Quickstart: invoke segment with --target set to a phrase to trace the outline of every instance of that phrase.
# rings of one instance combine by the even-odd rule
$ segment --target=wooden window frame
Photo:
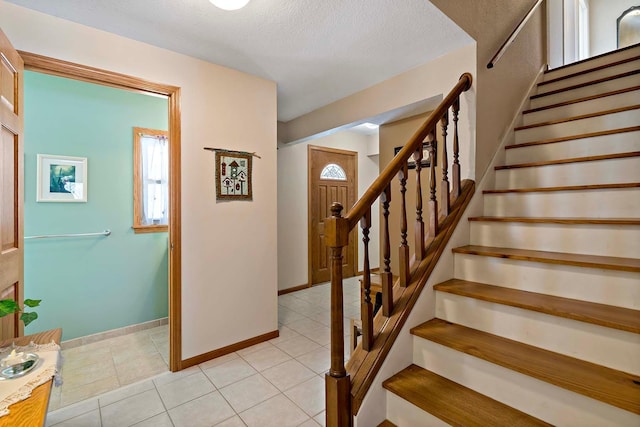
[[[133,160],[134,164],[133,177],[133,199],[134,215],[132,228],[135,234],[162,232],[168,232],[168,224],[142,224],[143,213],[144,209],[143,204],[143,197],[142,166],[141,135],[152,136],[156,136],[169,138],[169,132],[160,130],[145,128],[133,127]]]

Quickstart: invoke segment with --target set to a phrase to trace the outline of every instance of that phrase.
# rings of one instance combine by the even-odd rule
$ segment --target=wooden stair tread
[[[531,109],[526,110],[521,114],[529,114],[537,112],[551,109],[565,106],[607,97],[625,93],[640,90],[640,86],[633,86],[625,88],[594,95],[589,96],[561,102],[554,104],[549,105]]]
[[[531,96],[530,99],[535,99],[577,89],[609,81],[627,77],[635,75],[640,74],[640,70],[633,70],[628,72],[620,73],[615,75],[609,76],[570,86]]]
[[[504,258],[527,261],[584,267],[633,272],[640,272],[640,259],[589,255],[570,253],[551,252],[509,248],[480,246],[476,245],[469,245],[461,247],[454,248],[453,253],[459,253]]]
[[[378,425],[378,427],[398,427],[395,424],[387,420],[384,420],[383,422]]]
[[[383,382],[383,387],[427,412],[454,426],[475,426],[479,427],[492,426],[548,426],[548,424],[531,416],[472,390],[413,364]]]
[[[541,145],[575,140],[608,135],[631,132],[640,131],[640,126],[631,126],[633,127],[628,127],[594,132],[574,135],[543,140],[533,141],[517,144],[513,144],[505,146],[505,149],[510,149],[519,148],[537,145]]]
[[[602,184],[582,185],[570,186],[548,187],[525,188],[515,189],[484,190],[482,194],[495,194],[518,193],[545,192],[572,191],[598,190],[617,189],[640,188],[640,183],[620,183],[618,184]]]
[[[622,112],[631,111],[635,110],[640,109],[640,105],[635,105],[631,106],[628,106],[612,109],[595,112],[581,115],[558,119],[552,120],[520,126],[514,128],[515,131],[525,130],[534,128],[559,124],[580,120],[614,114]]]
[[[511,306],[584,322],[634,333],[640,333],[640,311],[636,310],[543,294],[457,279],[452,279],[434,286],[435,290],[495,303]]]
[[[478,217],[470,217],[468,221],[487,222],[506,222],[529,223],[540,223],[563,224],[583,224],[606,225],[640,225],[640,218],[557,218],[535,217],[506,217],[484,216]]]
[[[635,152],[615,153],[602,155],[579,157],[559,160],[543,161],[498,166],[496,166],[494,170],[503,170],[523,168],[555,165],[585,162],[624,158],[639,157],[640,155],[640,150]]]
[[[621,60],[608,63],[595,67],[580,71],[556,78],[548,80],[538,83],[538,86],[542,86],[582,75],[619,65],[626,63],[635,61],[640,59],[640,56],[632,56],[634,57],[625,58]],[[567,65],[575,65],[573,63]],[[549,70],[544,73],[550,72]]]
[[[542,349],[438,319],[433,319],[412,329],[411,333],[420,337],[532,377],[640,415],[640,377]]]

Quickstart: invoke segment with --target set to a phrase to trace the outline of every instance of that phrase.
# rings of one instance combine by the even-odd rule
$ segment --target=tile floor
[[[329,342],[330,338],[330,291],[328,283],[278,297],[279,309],[278,317],[280,334],[278,338],[221,357],[176,373],[167,372],[157,375],[156,369],[160,369],[159,357],[166,364],[166,354],[158,350],[162,342],[167,340],[166,326],[119,337],[122,353],[116,355],[111,344],[100,346],[94,343],[66,351],[63,369],[64,386],[53,390],[51,410],[58,398],[57,409],[49,412],[46,425],[61,427],[117,427],[136,426],[165,427],[235,426],[286,427],[324,425],[324,374],[330,366]],[[86,369],[81,376],[76,373],[80,362],[71,362],[74,353],[85,354],[78,360],[100,359],[110,367],[104,370],[115,371],[120,385],[129,385],[98,395],[105,374]],[[345,355],[348,359],[349,327],[350,319],[359,317],[359,283],[356,277],[344,282],[345,328]],[[146,354],[153,354],[150,342],[156,349],[158,363],[147,368]],[[108,362],[104,348],[108,349],[112,361]],[[88,394],[82,397],[79,390],[84,387]],[[88,375],[93,380],[82,379]],[[82,400],[72,404],[75,399]]]

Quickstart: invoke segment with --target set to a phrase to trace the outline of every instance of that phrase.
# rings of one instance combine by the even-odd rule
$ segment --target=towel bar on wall
[[[25,240],[30,239],[58,238],[78,237],[101,236],[109,236],[112,232],[108,229],[102,232],[90,233],[67,234],[47,235],[28,236],[24,237]]]

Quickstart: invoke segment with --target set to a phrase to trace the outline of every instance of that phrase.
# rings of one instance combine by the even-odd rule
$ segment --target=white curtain
[[[142,221],[144,225],[164,224],[168,224],[168,139],[163,136],[154,136],[144,135],[141,137],[142,159],[143,205],[143,216]]]

